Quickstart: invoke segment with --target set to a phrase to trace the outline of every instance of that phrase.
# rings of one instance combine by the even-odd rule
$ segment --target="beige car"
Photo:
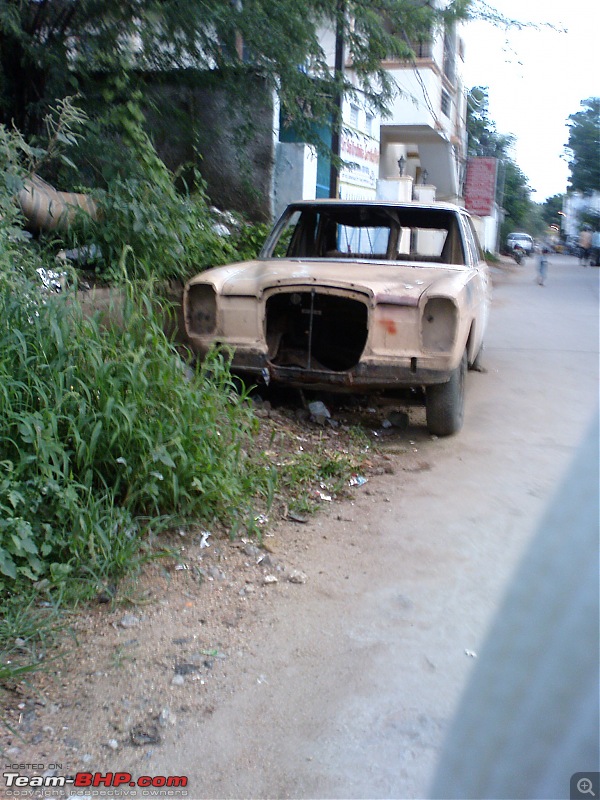
[[[233,369],[255,383],[272,382],[319,390],[365,392],[413,387],[425,402],[428,431],[438,435],[450,435],[462,428],[465,376],[468,366],[474,366],[482,347],[490,303],[490,284],[487,267],[468,213],[454,204],[433,204],[324,200],[299,202],[290,205],[275,226],[257,260],[211,269],[196,276],[187,284],[184,295],[185,325],[192,348],[202,357],[214,343],[233,348]]]

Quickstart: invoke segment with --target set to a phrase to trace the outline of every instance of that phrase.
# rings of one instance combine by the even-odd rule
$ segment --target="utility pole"
[[[343,99],[342,92],[342,87],[344,71],[344,36],[345,0],[337,0],[335,55],[334,78],[337,86],[334,101],[335,108],[332,120],[331,149],[332,153],[330,171],[329,198],[337,198],[339,194],[339,170],[335,160],[340,158],[341,148],[342,106]]]

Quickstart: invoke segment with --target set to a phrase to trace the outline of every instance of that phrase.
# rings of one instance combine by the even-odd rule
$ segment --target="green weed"
[[[119,324],[86,318],[73,295],[41,297],[24,281],[16,294],[6,281],[0,283],[0,587],[8,591],[22,579],[58,586],[68,580],[102,582],[109,575],[126,570],[142,536],[149,528],[166,526],[186,517],[233,522],[246,502],[266,483],[265,472],[250,465],[245,446],[250,440],[256,423],[246,396],[236,393],[226,353],[213,352],[188,380],[179,357],[161,329],[162,309],[156,298],[130,285],[120,314]]]
[[[324,439],[314,447],[289,453],[278,463],[279,483],[278,482],[279,493],[284,496],[290,510],[303,513],[312,513],[323,501],[324,496],[342,496],[348,487],[348,480],[353,473],[360,470],[362,459],[360,453],[339,451],[332,442]]]

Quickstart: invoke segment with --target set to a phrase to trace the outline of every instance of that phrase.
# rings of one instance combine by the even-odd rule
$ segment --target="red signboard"
[[[497,159],[477,157],[468,159],[465,187],[465,206],[470,213],[480,216],[487,216],[492,215],[495,199],[497,164]]]

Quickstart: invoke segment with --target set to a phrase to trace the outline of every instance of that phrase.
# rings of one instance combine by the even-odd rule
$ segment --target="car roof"
[[[443,210],[467,213],[463,207],[447,202],[439,201],[435,201],[427,203],[412,201],[363,200],[348,200],[333,198],[321,198],[323,199],[303,200],[296,201],[289,203],[288,207],[300,208],[307,207],[313,208],[318,207],[336,206],[355,207],[368,206],[386,208],[410,208]]]

